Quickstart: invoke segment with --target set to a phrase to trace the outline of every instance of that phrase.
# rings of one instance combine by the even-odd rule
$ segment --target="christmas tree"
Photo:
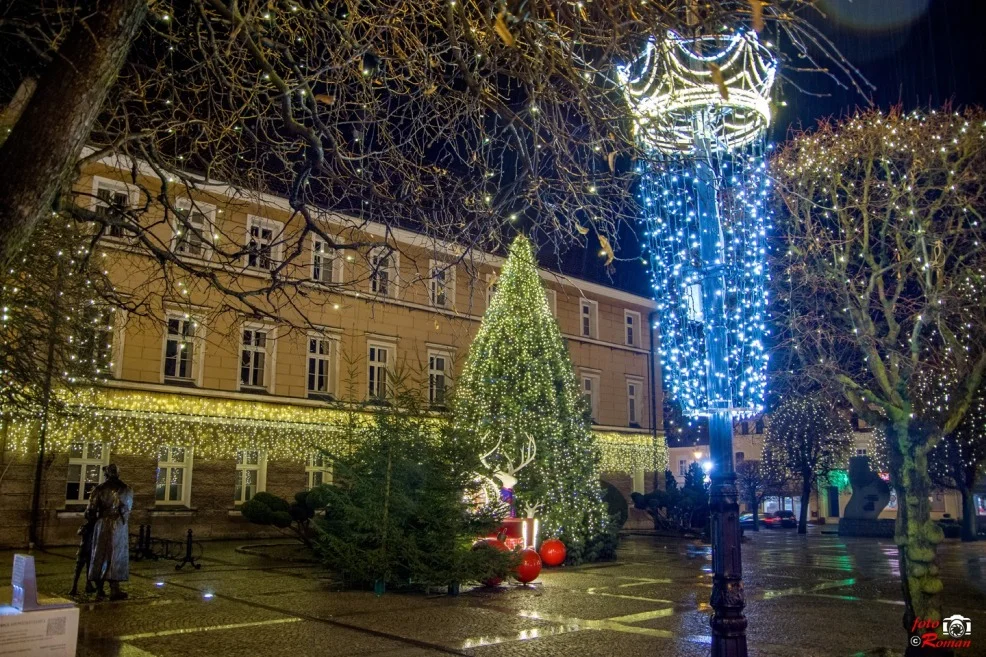
[[[474,341],[456,391],[455,418],[460,429],[480,435],[487,450],[494,450],[486,461],[493,470],[511,471],[507,463],[519,463],[521,454],[530,454],[532,440],[537,450],[532,462],[515,473],[514,501],[517,509],[540,518],[543,537],[559,537],[568,547],[569,560],[575,562],[608,556],[616,544],[602,495],[599,477],[600,454],[591,431],[588,407],[578,387],[570,357],[547,300],[529,241],[521,235],[515,239],[497,284],[497,288]]]

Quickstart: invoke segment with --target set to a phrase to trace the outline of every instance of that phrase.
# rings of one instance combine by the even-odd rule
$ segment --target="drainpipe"
[[[655,448],[658,443],[656,374],[656,337],[655,322],[658,311],[654,310],[648,313],[649,348],[648,357],[649,367],[648,371],[650,395],[650,415],[652,438],[652,444]],[[663,474],[656,471],[653,474],[653,489],[663,489]]]

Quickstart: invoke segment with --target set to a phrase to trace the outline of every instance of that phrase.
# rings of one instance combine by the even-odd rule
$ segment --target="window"
[[[633,311],[625,311],[625,345],[637,347],[640,346],[639,337],[639,333],[641,325],[641,318],[640,313]]]
[[[247,267],[254,269],[268,271],[275,269],[280,261],[280,246],[276,241],[282,232],[283,224],[259,217],[251,216],[248,222]]]
[[[234,497],[234,503],[238,505],[248,502],[256,493],[265,490],[266,468],[266,452],[259,450],[243,449],[237,451],[236,462],[236,481]]]
[[[679,459],[679,466],[678,470],[680,476],[686,476],[688,473],[689,465],[686,459]]]
[[[132,206],[130,190],[125,184],[114,181],[96,179],[95,187],[95,202],[93,209],[97,217],[104,222],[106,226],[104,234],[111,238],[121,240],[128,240],[133,237],[133,233],[122,226],[121,221],[126,222],[125,214]]]
[[[370,343],[368,349],[368,395],[370,399],[383,400],[390,396],[389,383],[390,366],[392,358],[393,346],[374,343]]]
[[[735,464],[738,465],[744,462],[745,458],[745,456],[744,452],[736,452],[735,455]]]
[[[331,463],[328,457],[322,452],[316,452],[309,455],[306,462],[307,488],[310,489],[324,484],[328,484],[332,482],[332,472]]]
[[[557,294],[555,290],[549,288],[545,288],[545,291],[548,303],[550,313],[555,317],[557,317]]]
[[[109,463],[109,451],[108,446],[98,442],[81,442],[71,444],[69,448],[69,461],[66,485],[66,504],[85,503],[89,498],[92,491],[103,479],[102,467]]]
[[[433,260],[430,263],[430,302],[432,306],[443,308],[454,306],[455,275],[455,265]]]
[[[642,387],[642,382],[637,380],[627,380],[627,386],[628,408],[628,422],[629,426],[640,426],[640,394]]]
[[[197,353],[198,349],[197,339],[198,325],[197,321],[187,315],[172,315],[167,318],[163,375],[165,381],[195,383],[197,379],[197,369],[198,363],[201,359],[201,354]]]
[[[598,303],[587,299],[580,299],[580,335],[584,337],[597,338],[598,334],[597,328],[598,312]]]
[[[451,372],[451,357],[449,353],[435,350],[429,350],[428,356],[429,362],[429,401],[431,405],[440,407],[445,405],[446,399],[446,392]]]
[[[313,281],[324,283],[341,283],[343,262],[337,251],[321,238],[315,236],[313,240],[311,277]]]
[[[764,421],[762,418],[755,421],[755,433],[758,435],[762,435],[764,432]]]
[[[595,374],[583,374],[582,381],[583,396],[586,397],[591,413],[591,417],[594,423],[598,420],[599,387],[599,376]]]
[[[323,396],[334,397],[337,392],[338,339],[311,332],[308,336],[307,387],[308,396]]]
[[[857,448],[856,451],[856,456],[867,456],[867,449],[865,448]]]
[[[116,376],[118,360],[117,309],[108,306],[90,306],[86,311],[86,319],[89,329],[88,333],[80,337],[79,348],[77,356],[81,369],[82,376],[89,377],[103,378]]]
[[[748,435],[749,433],[749,422],[747,421],[742,421],[741,424],[741,432],[739,432],[743,435]]]
[[[396,296],[397,260],[397,255],[387,247],[380,247],[371,252],[369,259],[370,270],[370,292],[376,294],[391,297]]]
[[[155,494],[156,504],[188,504],[189,497],[192,463],[192,449],[182,446],[166,445],[159,447]]]
[[[178,216],[175,221],[173,248],[176,253],[194,258],[207,259],[211,256],[212,250],[211,246],[213,231],[215,210],[213,206],[196,202],[189,199],[178,199],[176,203],[176,209]]]
[[[273,342],[272,330],[267,327],[253,324],[244,326],[242,331],[240,373],[240,387],[260,390],[269,388],[272,380],[272,365],[270,356],[272,352]]]
[[[498,284],[498,276],[495,272],[486,275],[486,295],[487,309],[491,306],[493,298],[496,292]]]

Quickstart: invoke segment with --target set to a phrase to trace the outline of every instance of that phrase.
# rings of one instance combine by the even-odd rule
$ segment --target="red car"
[[[789,510],[782,510],[765,515],[760,521],[763,526],[769,528],[793,528],[797,527],[798,521],[793,512]]]

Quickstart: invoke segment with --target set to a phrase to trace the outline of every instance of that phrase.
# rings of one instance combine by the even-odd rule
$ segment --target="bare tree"
[[[370,248],[394,244],[387,234],[368,240],[360,230],[369,221],[415,229],[434,239],[459,243],[463,262],[474,246],[496,251],[515,226],[559,250],[595,238],[611,260],[618,225],[637,216],[631,189],[637,177],[629,163],[645,157],[636,147],[629,110],[615,87],[615,67],[636,57],[647,39],[664,39],[669,28],[705,34],[742,23],[770,31],[800,54],[799,69],[842,70],[850,81],[856,76],[803,16],[812,1],[694,3],[690,1],[593,3],[504,1],[336,2],[245,0],[185,0],[168,4],[141,0],[11,2],[0,16],[0,50],[34,53],[10,58],[10,89],[40,70],[36,91],[0,153],[0,263],[15,257],[42,216],[54,209],[103,231],[123,232],[170,277],[182,276],[217,288],[237,311],[276,316],[300,294],[289,271],[313,235],[334,249],[365,259]],[[148,222],[172,222],[183,232],[201,232],[174,198],[215,182],[232,185],[244,199],[266,192],[286,198],[295,227],[278,238],[285,257],[266,284],[244,292],[220,271],[181,259],[149,230]],[[140,203],[115,213],[91,213],[91,199],[68,193],[76,167],[103,160],[119,162],[140,189]],[[224,240],[214,246],[214,262],[234,270],[245,255],[241,240]],[[332,218],[349,230],[328,230],[323,220],[328,209],[343,213]],[[164,216],[147,219],[151,206],[164,206]],[[141,163],[151,177],[138,176]]]
[[[973,493],[986,461],[986,399],[981,395],[976,397],[964,419],[952,433],[942,439],[929,454],[929,467],[932,483],[937,486],[958,491],[962,500],[962,524],[961,537],[963,541],[977,541],[977,512]]]
[[[942,586],[934,553],[943,533],[930,519],[928,455],[940,439],[963,422],[981,385],[986,364],[986,307],[981,300],[986,262],[984,214],[986,207],[986,111],[970,109],[960,113],[949,111],[907,114],[870,110],[838,122],[822,122],[814,132],[795,135],[771,163],[781,208],[783,250],[775,255],[780,341],[788,353],[797,352],[797,368],[807,377],[839,389],[863,420],[885,428],[892,480],[901,501],[896,519],[907,629],[915,617],[940,618]]]
[[[737,489],[740,496],[749,506],[753,515],[753,531],[759,531],[759,521],[758,514],[760,505],[767,496],[782,494],[786,490],[788,482],[787,471],[783,468],[779,467],[769,452],[764,455],[763,460],[746,460],[736,465]]]

